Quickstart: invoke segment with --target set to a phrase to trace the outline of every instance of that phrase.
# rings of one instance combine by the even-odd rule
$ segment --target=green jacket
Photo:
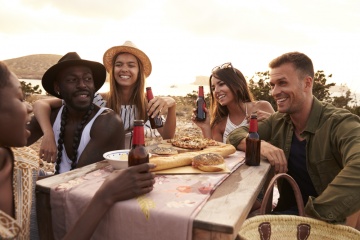
[[[301,136],[306,139],[306,155],[307,169],[314,186],[319,196],[315,198],[310,196],[308,202],[305,207],[305,213],[309,216],[331,222],[344,222],[346,217],[359,210],[360,210],[360,120],[359,116],[355,115],[344,109],[336,108],[330,104],[321,102],[314,97],[313,104],[306,128]],[[293,133],[293,126],[290,118],[288,114],[276,112],[267,119],[259,122],[258,127],[260,138],[283,150],[288,160]],[[247,136],[248,132],[248,127],[241,127],[229,134],[227,141],[237,148],[241,140]]]

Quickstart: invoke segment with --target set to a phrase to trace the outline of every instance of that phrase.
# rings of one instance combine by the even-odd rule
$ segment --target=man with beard
[[[261,140],[261,155],[266,158],[278,173],[286,172],[295,179],[301,191],[305,206],[305,212],[308,216],[333,223],[343,223],[348,216],[360,210],[360,118],[347,110],[334,107],[330,104],[320,101],[313,96],[314,70],[311,59],[303,53],[295,52],[290,52],[277,57],[269,63],[270,71],[269,70],[271,93],[277,104],[278,111],[259,123],[258,130]],[[278,182],[280,197],[274,212],[284,214],[297,214],[297,208],[292,190],[286,182]],[[235,130],[228,136],[228,141],[239,150],[245,151],[248,128],[244,127]]]
[[[56,163],[55,167],[56,173],[62,173],[80,167],[97,162],[103,159],[103,154],[108,151],[124,148],[124,132],[122,120],[116,113],[107,108],[100,108],[92,103],[96,91],[98,91],[105,81],[106,77],[106,71],[104,66],[100,63],[81,59],[79,55],[73,51],[63,56],[58,63],[48,69],[45,73],[42,79],[42,84],[45,90],[52,95],[63,100],[63,106],[56,109],[51,109],[50,121],[51,125],[44,119],[37,119],[33,116],[28,128],[31,132],[31,136],[28,140],[28,146],[36,141],[42,136],[44,132],[53,132],[55,140],[57,144],[57,158],[49,160]],[[42,122],[43,130],[38,124]],[[44,154],[41,154],[40,158],[45,158]]]

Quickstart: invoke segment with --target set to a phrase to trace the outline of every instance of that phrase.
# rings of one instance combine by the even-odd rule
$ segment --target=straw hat
[[[103,62],[107,71],[110,73],[112,71],[113,65],[113,58],[120,53],[129,53],[133,55],[139,59],[143,65],[144,71],[145,76],[147,77],[151,74],[152,68],[151,62],[149,58],[144,52],[139,49],[130,41],[126,41],[123,45],[117,46],[112,47],[105,52],[103,58]]]
[[[45,90],[52,95],[58,98],[63,99],[54,89],[54,83],[56,79],[59,72],[65,68],[72,66],[80,65],[89,67],[92,71],[93,79],[94,79],[95,91],[98,91],[104,83],[106,78],[106,70],[104,66],[100,63],[81,59],[79,55],[75,52],[69,52],[60,59],[57,64],[54,65],[47,70],[43,76],[42,81],[42,85]]]

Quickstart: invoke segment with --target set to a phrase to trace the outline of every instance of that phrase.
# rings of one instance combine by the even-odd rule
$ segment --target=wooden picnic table
[[[254,167],[250,167],[244,164],[242,165],[227,177],[216,189],[209,198],[195,217],[193,224],[193,231],[192,235],[194,240],[211,239],[235,239],[242,224],[246,218],[261,189],[268,184],[270,169],[270,164],[266,161],[262,160],[260,166]],[[51,187],[84,175],[88,173],[107,166],[109,163],[105,160],[69,172],[44,179],[38,181],[36,188],[37,210],[40,239],[53,239],[53,233],[51,213],[50,194]]]

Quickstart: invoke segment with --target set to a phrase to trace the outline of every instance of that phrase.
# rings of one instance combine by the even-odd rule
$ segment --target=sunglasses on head
[[[234,72],[236,75],[236,72],[231,63],[232,62],[227,62],[229,63],[225,63],[219,66],[214,67],[212,70],[212,72],[214,72],[220,69],[222,69],[231,68]]]

